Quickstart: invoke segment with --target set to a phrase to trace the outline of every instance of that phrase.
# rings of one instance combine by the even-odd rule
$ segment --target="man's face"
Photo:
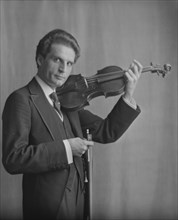
[[[50,87],[54,88],[62,86],[68,78],[72,71],[73,66],[75,59],[75,53],[73,49],[64,45],[55,43],[51,45],[51,49],[50,51],[44,59],[41,55],[38,58],[38,64],[40,65],[39,69],[38,74],[42,80],[46,82]]]

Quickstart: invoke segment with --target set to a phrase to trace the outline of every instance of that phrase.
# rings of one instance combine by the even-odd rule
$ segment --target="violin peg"
[[[166,72],[170,72],[171,70],[171,65],[170,64],[166,64],[164,65],[164,69]]]

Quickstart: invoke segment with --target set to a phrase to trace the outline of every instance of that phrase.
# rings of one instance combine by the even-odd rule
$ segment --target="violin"
[[[122,94],[124,91],[126,80],[124,76],[125,70],[117,66],[108,66],[100,70],[98,70],[96,74],[88,77],[85,77],[80,74],[76,75],[70,75],[69,77],[63,86],[56,89],[56,92],[62,107],[66,110],[70,111],[74,111],[79,110],[84,107],[87,106],[92,99],[99,96],[105,96],[105,98]],[[171,70],[171,65],[166,63],[163,67],[159,65],[153,65],[151,62],[150,66],[143,68],[142,73],[145,72],[157,73],[163,77]]]

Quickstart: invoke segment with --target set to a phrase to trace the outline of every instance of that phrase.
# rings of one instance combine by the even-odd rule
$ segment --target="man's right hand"
[[[70,144],[73,155],[73,156],[77,156],[80,157],[84,154],[87,149],[88,151],[88,147],[95,145],[94,144],[94,142],[93,141],[89,141],[85,139],[82,139],[78,137],[74,138],[68,139],[69,143]]]

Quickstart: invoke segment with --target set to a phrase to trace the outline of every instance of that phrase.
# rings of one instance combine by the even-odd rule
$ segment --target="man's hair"
[[[63,30],[59,29],[54,29],[56,30],[53,30],[48,33],[40,40],[38,46],[37,44],[36,55],[36,59],[37,67],[39,67],[37,60],[39,55],[40,55],[44,58],[46,58],[46,55],[50,52],[51,46],[52,44],[56,43],[64,45],[73,49],[75,53],[75,62],[76,62],[80,55],[80,47],[76,39],[69,33]]]

